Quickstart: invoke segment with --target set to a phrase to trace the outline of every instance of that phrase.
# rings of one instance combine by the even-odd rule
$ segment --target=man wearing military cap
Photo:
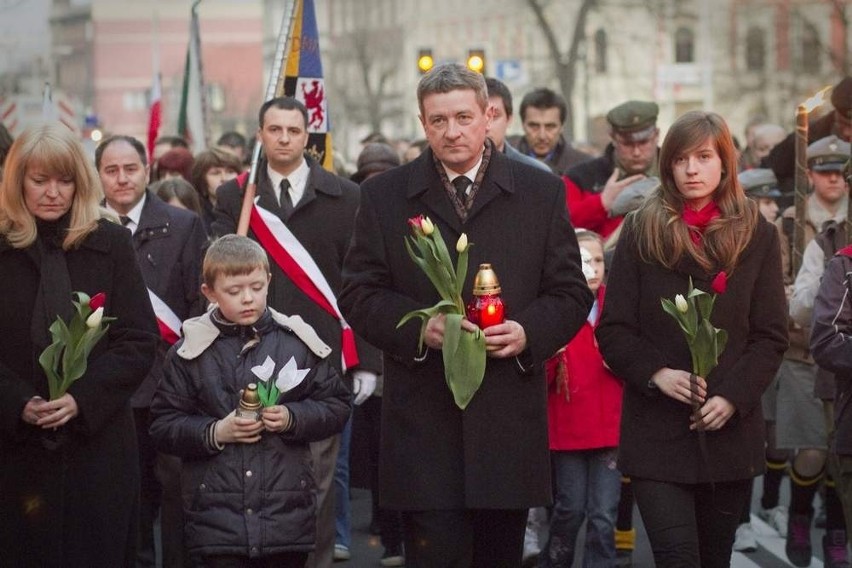
[[[628,185],[645,177],[658,176],[658,146],[659,130],[656,124],[659,109],[656,103],[643,101],[628,101],[610,110],[606,117],[609,124],[611,141],[602,156],[574,166],[567,171],[565,177],[567,203],[572,221],[577,226],[593,230],[606,238],[620,226],[623,216],[614,214],[611,210],[616,198]]]
[[[833,87],[830,98],[834,111],[827,114],[811,122],[808,129],[808,144],[829,136],[834,135],[847,142],[852,141],[852,76],[847,76]],[[793,190],[795,169],[795,133],[790,133],[782,142],[775,146],[767,157],[762,161],[762,167],[769,167],[774,171],[779,181],[782,193],[788,193]]]
[[[780,218],[782,255],[785,284],[793,284],[789,304],[790,323],[788,328],[790,345],[778,374],[778,394],[776,416],[776,439],[778,448],[796,450],[791,469],[791,495],[786,549],[788,557],[795,565],[805,565],[805,557],[810,558],[810,540],[795,540],[792,535],[809,535],[813,514],[810,504],[826,463],[828,434],[825,427],[826,416],[830,415],[834,396],[834,378],[815,366],[810,354],[808,339],[814,302],[824,270],[826,260],[845,245],[845,222],[848,206],[848,190],[843,174],[849,160],[850,144],[833,135],[811,143],[807,150],[808,177],[812,190],[806,202],[805,242],[806,246],[798,274],[790,274],[791,247],[795,207],[788,208]],[[827,506],[826,537],[823,548],[836,546],[836,552],[846,558],[845,522],[834,507]],[[833,484],[826,483],[826,503],[837,499]]]
[[[745,170],[738,175],[739,181],[747,196],[755,200],[758,204],[760,212],[769,222],[774,223],[778,215],[779,208],[776,199],[782,195],[778,187],[778,182],[776,177],[772,170],[767,168],[755,168],[753,169]]]

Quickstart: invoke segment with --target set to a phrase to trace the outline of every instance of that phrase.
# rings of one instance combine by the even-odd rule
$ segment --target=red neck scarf
[[[706,228],[712,220],[720,216],[721,212],[714,201],[711,201],[701,209],[696,211],[686,206],[683,207],[682,218],[689,230],[690,237],[696,246],[702,246],[702,236]]]

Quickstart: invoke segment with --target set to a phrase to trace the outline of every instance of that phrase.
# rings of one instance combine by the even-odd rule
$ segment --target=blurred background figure
[[[244,162],[248,156],[247,155],[247,143],[245,136],[238,132],[234,131],[229,131],[222,134],[216,142],[216,148],[234,155],[239,159],[240,163]]]
[[[201,218],[203,215],[200,198],[194,187],[188,182],[182,178],[177,177],[164,179],[151,185],[151,191],[158,197],[169,205],[189,210],[195,213]]]
[[[242,164],[237,156],[218,148],[213,148],[199,153],[194,160],[189,180],[199,196],[202,210],[201,216],[208,234],[214,218],[213,212],[216,204],[216,189],[225,182],[236,178],[242,169]]]
[[[161,156],[157,162],[155,181],[172,177],[181,177],[189,182],[192,178],[192,170],[194,159],[191,151],[185,148],[178,147],[170,150]]]
[[[761,214],[770,222],[774,223],[779,213],[779,207],[776,199],[780,197],[781,193],[778,186],[778,181],[771,169],[764,168],[756,168],[742,171],[738,176],[739,181],[743,188],[747,196],[757,201]]]
[[[769,154],[772,149],[786,137],[786,132],[780,125],[764,122],[747,129],[747,133],[750,133],[751,141],[747,147],[741,152],[738,163],[739,171],[743,171],[759,167],[763,159]]]
[[[423,152],[427,145],[427,141],[424,139],[417,139],[410,144],[403,155],[402,160],[402,164],[408,163],[412,161],[418,157]]]
[[[13,143],[13,139],[11,135],[4,125],[0,122],[0,180],[2,180],[3,168],[7,154]]]
[[[571,167],[592,157],[577,150],[568,142],[563,134],[563,129],[567,112],[566,100],[561,95],[547,88],[539,88],[528,93],[522,100],[519,111],[525,135],[517,141],[516,146],[520,152],[544,162],[556,175],[563,175]]]

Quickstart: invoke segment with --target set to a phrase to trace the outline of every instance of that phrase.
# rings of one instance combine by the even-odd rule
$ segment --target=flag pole
[[[275,97],[280,75],[283,68],[287,45],[289,41],[289,33],[295,13],[298,0],[294,0],[289,11],[285,9],[276,45],[275,54],[265,97],[265,102]],[[260,154],[262,150],[260,140],[254,146],[251,163],[247,184],[244,193],[240,215],[237,227],[237,235],[247,236],[252,207],[256,193],[256,186],[257,172]]]

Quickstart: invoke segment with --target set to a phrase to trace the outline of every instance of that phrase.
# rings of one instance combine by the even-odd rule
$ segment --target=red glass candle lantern
[[[489,263],[482,263],[474,279],[473,298],[466,307],[467,319],[477,325],[482,329],[504,322],[504,306],[501,296],[501,288],[495,272]]]

